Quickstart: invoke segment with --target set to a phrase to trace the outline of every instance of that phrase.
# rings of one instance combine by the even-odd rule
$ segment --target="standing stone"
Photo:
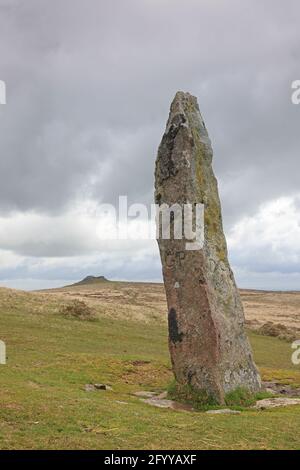
[[[187,385],[222,404],[227,393],[241,387],[253,392],[259,390],[261,386],[260,378],[252,357],[252,353],[244,328],[244,313],[239,293],[228,261],[226,240],[223,232],[221,210],[216,179],[212,169],[212,149],[209,137],[195,97],[188,93],[178,92],[173,100],[167,125],[157,154],[155,181],[155,204],[167,204],[204,203],[204,247],[199,250],[186,250],[186,239],[158,239],[168,306],[169,346],[173,369],[177,383]]]

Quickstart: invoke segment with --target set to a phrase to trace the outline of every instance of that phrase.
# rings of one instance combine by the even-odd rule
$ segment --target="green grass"
[[[177,401],[181,403],[190,405],[195,409],[199,411],[205,411],[213,409],[221,409],[225,406],[217,403],[212,396],[210,396],[204,391],[195,390],[190,384],[178,384],[174,378],[167,388],[168,398]],[[248,407],[255,405],[256,401],[261,399],[273,397],[273,394],[266,391],[262,390],[254,394],[241,387],[239,387],[225,395],[225,404],[227,408],[246,411]]]
[[[0,449],[221,449],[300,449],[300,406],[262,411],[247,410],[238,415],[208,415],[203,412],[187,412],[151,407],[131,394],[137,390],[164,390],[172,379],[168,354],[166,326],[160,324],[124,321],[101,318],[93,323],[64,318],[54,313],[35,314],[25,302],[20,302],[16,308],[0,309],[0,338],[7,343],[8,364],[0,367]],[[275,378],[283,382],[300,386],[300,367],[291,365],[290,357],[292,351],[289,344],[277,339],[251,334],[250,338],[253,346],[257,363],[265,379]],[[84,387],[86,383],[109,383],[114,390],[108,391],[85,392]]]
[[[173,400],[192,405],[195,409],[203,411],[207,410],[211,408],[218,408],[216,401],[204,391],[200,392],[194,389],[191,385],[187,384],[183,385],[178,383],[173,379],[167,388],[168,394],[168,398]]]
[[[226,406],[236,409],[244,410],[254,405],[258,399],[259,400],[273,397],[273,394],[263,390],[258,392],[254,394],[249,392],[249,390],[243,388],[243,387],[239,387],[234,390],[226,394],[225,399]]]

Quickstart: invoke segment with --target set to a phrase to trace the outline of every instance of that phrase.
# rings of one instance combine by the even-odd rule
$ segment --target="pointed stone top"
[[[177,114],[181,114],[185,115],[192,112],[200,113],[198,104],[197,99],[196,97],[187,92],[178,91],[175,96],[171,105],[170,112],[170,117],[175,115]]]
[[[166,133],[168,133],[172,128],[183,127],[190,129],[191,133],[194,129],[198,137],[206,149],[206,156],[210,162],[211,161],[212,155],[211,141],[210,141],[204,121],[199,108],[197,98],[188,92],[178,91],[175,96],[172,102],[166,128]]]
[[[178,91],[177,91],[174,98],[173,103],[176,101],[181,102],[185,102],[190,101],[196,103],[197,103],[197,98],[188,92]]]

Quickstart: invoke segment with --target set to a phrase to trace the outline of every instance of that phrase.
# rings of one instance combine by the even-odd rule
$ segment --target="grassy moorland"
[[[166,325],[163,318],[164,298],[160,286],[142,284],[138,287],[128,284],[106,283],[100,288],[94,287],[92,291],[80,286],[80,292],[74,288],[38,293],[24,293],[0,288],[0,338],[6,342],[8,362],[0,367],[0,449],[296,449],[300,449],[300,406],[261,411],[245,410],[239,415],[209,415],[202,412],[189,412],[155,408],[144,403],[132,393],[141,390],[165,390],[172,379],[168,354]],[[249,333],[256,360],[264,379],[300,386],[300,367],[291,364],[291,348],[289,343],[278,339]],[[60,308],[79,296],[84,299],[95,309],[96,318],[93,322],[64,317]],[[111,385],[114,390],[89,392],[85,391],[85,383],[105,383]]]

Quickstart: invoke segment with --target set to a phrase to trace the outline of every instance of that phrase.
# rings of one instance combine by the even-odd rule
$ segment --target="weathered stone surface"
[[[137,391],[139,392],[135,392],[132,394],[138,397],[147,398],[151,398],[157,396],[157,393],[156,392],[146,391]]]
[[[278,383],[273,381],[269,381],[267,382],[263,382],[262,384],[266,391],[273,394],[279,395],[283,395],[286,397],[300,397],[300,389],[299,387],[295,387],[291,385]]]
[[[90,391],[103,390],[112,390],[112,387],[108,385],[104,384],[86,384],[85,387],[85,391],[90,392]]]
[[[186,240],[166,240],[159,238],[158,242],[160,250],[168,306],[169,334],[169,345],[174,373],[177,381],[182,384],[189,384],[196,390],[203,391],[222,404],[225,394],[239,387],[244,387],[255,393],[260,387],[260,378],[253,361],[250,345],[244,331],[244,316],[242,304],[228,260],[226,242],[222,226],[221,210],[216,179],[212,169],[212,150],[210,140],[195,97],[187,93],[178,92],[172,104],[168,121],[158,152],[155,179],[155,200],[158,205],[165,204],[204,203],[205,237],[203,250],[186,251]]]
[[[98,390],[112,390],[112,387],[106,384],[101,384],[102,383],[98,384],[94,384],[95,389]]]
[[[225,414],[241,414],[241,412],[237,410],[227,409],[218,409],[214,410],[209,410],[205,412],[208,414],[214,415]]]
[[[169,408],[178,411],[194,411],[193,407],[191,405],[187,404],[183,404],[172,400],[156,397],[152,397],[152,398],[145,399],[141,399],[143,402],[156,407],[161,408]]]
[[[270,409],[278,407],[290,406],[295,405],[299,405],[300,407],[300,399],[298,398],[282,398],[278,397],[280,398],[275,398],[265,399],[257,401],[255,406],[253,408],[264,410],[265,409]]]

